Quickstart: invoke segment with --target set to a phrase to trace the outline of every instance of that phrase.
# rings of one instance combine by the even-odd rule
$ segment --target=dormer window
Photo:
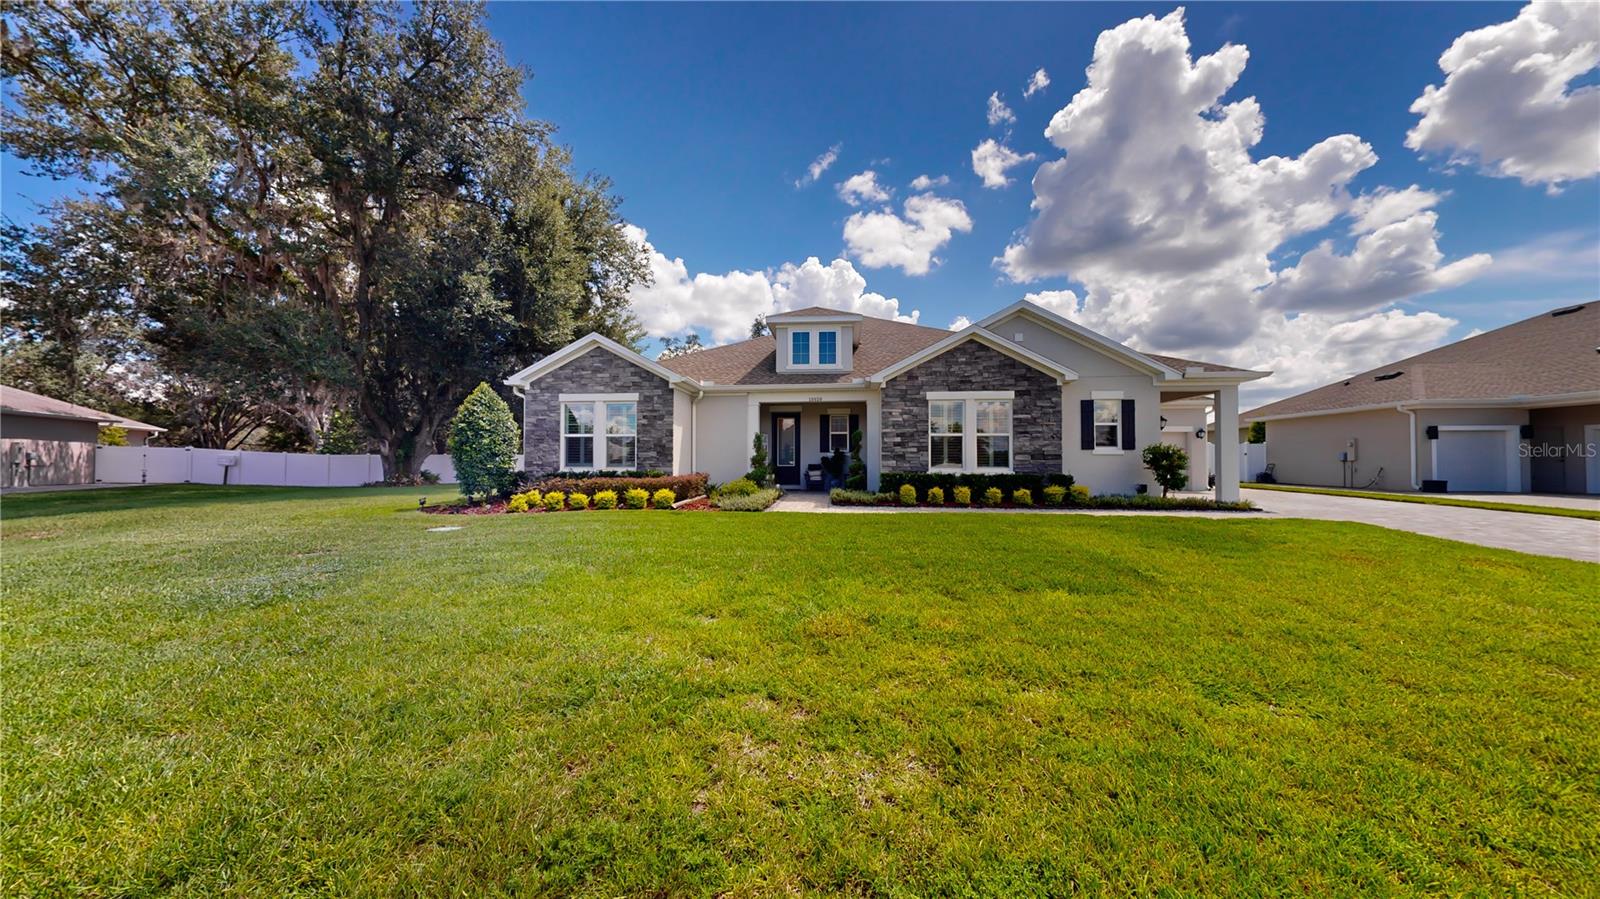
[[[798,374],[819,375],[825,380],[835,378],[852,370],[854,349],[864,315],[815,307],[769,315],[766,322],[772,330],[777,346],[775,365],[778,374]]]
[[[810,331],[792,331],[791,365],[799,366],[810,365]]]
[[[818,331],[818,365],[831,366],[838,364],[838,331]]]

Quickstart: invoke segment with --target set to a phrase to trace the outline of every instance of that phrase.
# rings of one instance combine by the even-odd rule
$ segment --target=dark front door
[[[1532,457],[1530,462],[1531,490],[1536,493],[1560,493],[1567,492],[1564,451],[1564,434],[1561,426],[1535,426],[1530,444]]]
[[[770,458],[776,480],[781,487],[801,487],[799,452],[799,413],[785,412],[772,414]]]

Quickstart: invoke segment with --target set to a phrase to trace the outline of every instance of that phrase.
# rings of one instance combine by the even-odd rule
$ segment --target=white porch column
[[[753,453],[753,444],[755,436],[761,430],[760,417],[760,399],[752,395],[748,401],[747,410],[747,425],[742,456],[745,461],[744,468],[748,470],[748,459]],[[771,460],[771,447],[767,447],[769,454],[769,465]]]
[[[865,419],[862,423],[863,436],[862,457],[867,470],[868,490],[875,492],[879,489],[879,480],[881,464],[881,392],[875,391],[866,399]]]
[[[1217,429],[1215,485],[1215,499],[1224,502],[1234,502],[1240,500],[1240,449],[1238,435],[1238,423],[1239,405],[1237,386],[1227,386],[1218,389],[1215,394],[1215,425]]]

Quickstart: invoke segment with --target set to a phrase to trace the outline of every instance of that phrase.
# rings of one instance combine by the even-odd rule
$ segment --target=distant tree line
[[[264,432],[289,447],[363,446],[381,454],[388,474],[415,474],[469,391],[592,330],[636,347],[644,337],[628,307],[628,290],[649,278],[643,251],[625,237],[608,180],[576,173],[549,125],[526,115],[520,93],[526,73],[509,62],[485,28],[482,4],[132,2],[109,4],[50,2],[5,5],[0,60],[10,102],[0,142],[38,174],[87,181],[89,191],[47,207],[34,225],[5,222],[3,236],[4,376],[9,383],[171,425],[178,440],[225,447]]]

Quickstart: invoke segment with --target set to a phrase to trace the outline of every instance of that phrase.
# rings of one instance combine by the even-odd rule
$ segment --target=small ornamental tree
[[[1158,443],[1146,446],[1142,453],[1142,459],[1145,467],[1150,470],[1157,484],[1161,486],[1165,497],[1172,490],[1182,489],[1188,482],[1188,473],[1189,459],[1187,453],[1178,447],[1170,444]]]
[[[451,424],[448,447],[462,494],[469,497],[504,492],[514,483],[518,438],[517,427],[509,406],[485,383],[480,383],[461,404]]]
[[[1266,423],[1262,421],[1255,421],[1250,424],[1248,436],[1248,443],[1253,444],[1264,444],[1266,441]]]
[[[753,453],[750,459],[751,468],[746,477],[751,481],[761,486],[766,486],[770,484],[772,477],[767,466],[768,456],[763,435],[758,431],[754,436],[752,443]]]
[[[98,434],[98,443],[105,446],[120,447],[127,446],[127,429],[117,425],[108,425],[100,428]]]
[[[863,441],[863,432],[859,429],[855,429],[850,436],[850,460],[845,481],[845,488],[852,490],[865,490],[867,485],[867,476],[866,467],[861,456],[861,449]]]

